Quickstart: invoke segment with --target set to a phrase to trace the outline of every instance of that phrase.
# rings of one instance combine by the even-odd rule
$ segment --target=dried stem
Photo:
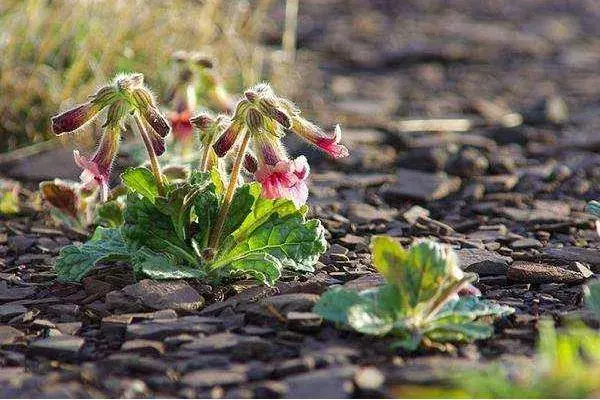
[[[158,191],[160,195],[164,195],[165,193],[164,183],[161,174],[157,156],[152,145],[150,138],[146,129],[143,122],[137,112],[134,115],[134,119],[147,151],[150,161],[152,171],[157,181]]]
[[[250,137],[250,133],[246,131],[239,149],[234,163],[231,172],[229,183],[225,193],[220,211],[215,224],[215,228],[211,235],[208,245],[209,248],[215,248],[219,243],[225,221],[229,211],[231,203],[237,184],[240,172]]]
[[[293,63],[295,58],[296,46],[297,30],[298,16],[299,0],[287,0],[285,10],[285,26],[282,41],[282,46],[288,62]]]

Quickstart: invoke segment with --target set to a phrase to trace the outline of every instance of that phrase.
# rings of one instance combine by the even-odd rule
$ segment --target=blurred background
[[[372,0],[178,0],[167,2],[144,0],[2,0],[0,10],[0,153],[20,149],[25,155],[38,150],[22,150],[52,138],[49,128],[50,116],[81,101],[118,72],[141,71],[166,109],[180,72],[172,56],[176,51],[199,51],[215,61],[211,72],[234,98],[245,87],[264,79],[271,81],[277,91],[297,101],[311,117],[328,127],[339,121],[347,128],[371,128],[388,132],[412,130],[401,123],[404,118],[482,118],[487,122],[516,113],[532,124],[521,126],[522,119],[502,124],[511,131],[489,135],[514,136],[521,142],[533,134],[528,127],[537,123],[572,121],[585,124],[588,133],[600,128],[597,112],[600,77],[597,72],[600,55],[600,1],[490,0],[484,1],[466,0]],[[453,126],[440,126],[439,130],[460,130]],[[589,145],[590,137],[577,137]],[[10,162],[17,157],[5,157],[1,161]]]

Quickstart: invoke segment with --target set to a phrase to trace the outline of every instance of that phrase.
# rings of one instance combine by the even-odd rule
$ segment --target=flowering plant
[[[198,130],[202,146],[200,167],[184,179],[168,179],[161,171],[157,158],[164,150],[164,139],[170,127],[157,110],[155,100],[141,84],[142,78],[139,74],[124,78],[136,77],[136,83],[123,85],[118,78],[112,88],[94,96],[90,102],[55,117],[52,122],[56,133],[73,131],[97,115],[102,108],[108,107],[104,136],[95,155],[90,160],[75,153],[75,160],[84,170],[82,179],[86,185],[101,187],[102,198],[107,198],[110,167],[116,154],[123,121],[131,115],[146,145],[152,168],[139,167],[126,170],[120,177],[127,191],[121,226],[98,227],[90,240],[81,245],[70,245],[62,249],[56,267],[59,279],[65,281],[80,280],[98,263],[113,260],[127,261],[138,278],[144,276],[158,279],[181,278],[200,278],[215,282],[231,277],[250,276],[265,284],[274,284],[284,268],[299,272],[311,272],[315,263],[326,248],[324,229],[319,220],[306,218],[309,168],[305,158],[289,159],[280,139],[288,132],[295,132],[335,157],[348,155],[347,149],[339,143],[340,129],[332,137],[300,116],[299,110],[288,101],[278,97],[268,85],[262,84],[248,91],[236,106],[233,116],[202,114],[191,119],[191,123]],[[229,155],[233,159],[231,169],[226,174],[219,159]],[[253,174],[255,181],[244,183],[242,168]]]

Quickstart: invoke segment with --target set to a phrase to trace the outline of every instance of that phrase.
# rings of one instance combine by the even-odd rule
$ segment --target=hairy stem
[[[229,183],[224,196],[223,201],[215,226],[214,230],[211,235],[208,246],[210,248],[216,248],[220,240],[224,224],[230,209],[231,203],[237,184],[245,153],[250,137],[250,133],[246,131],[239,149],[234,163],[231,172]]]
[[[146,129],[143,122],[137,112],[134,115],[134,119],[143,141],[147,151],[150,160],[151,168],[157,182],[158,189],[159,195],[164,195],[165,193],[164,183],[161,174],[157,156],[152,145],[150,138]]]
[[[207,172],[208,168],[210,150],[212,146],[209,145],[205,145],[203,149],[202,159],[201,160],[200,171],[203,172]]]

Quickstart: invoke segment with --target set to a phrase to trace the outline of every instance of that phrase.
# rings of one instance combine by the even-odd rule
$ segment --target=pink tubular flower
[[[301,156],[293,160],[283,160],[279,161],[274,165],[264,164],[259,166],[255,174],[256,180],[262,184],[262,196],[270,199],[283,198],[292,200],[297,207],[305,204],[308,197],[308,187],[306,181],[309,174],[309,166],[305,157]]]
[[[119,147],[120,135],[120,126],[114,126],[108,128],[102,137],[99,145],[94,156],[90,159],[81,155],[78,150],[74,150],[74,160],[76,165],[83,169],[80,178],[85,188],[90,189],[96,186],[100,187],[101,191],[101,200],[106,202],[109,192],[109,181],[111,168]]]
[[[347,157],[349,153],[347,148],[339,143],[341,138],[341,129],[339,125],[336,125],[333,136],[329,136],[318,127],[305,119],[298,117],[294,117],[292,124],[291,131],[295,133],[310,143],[311,143],[327,153],[334,158],[340,158]]]
[[[190,120],[191,114],[189,110],[185,110],[179,113],[173,112],[169,114],[169,119],[172,127],[173,135],[176,141],[182,142],[186,142],[192,138],[193,132],[193,128],[192,124]]]

